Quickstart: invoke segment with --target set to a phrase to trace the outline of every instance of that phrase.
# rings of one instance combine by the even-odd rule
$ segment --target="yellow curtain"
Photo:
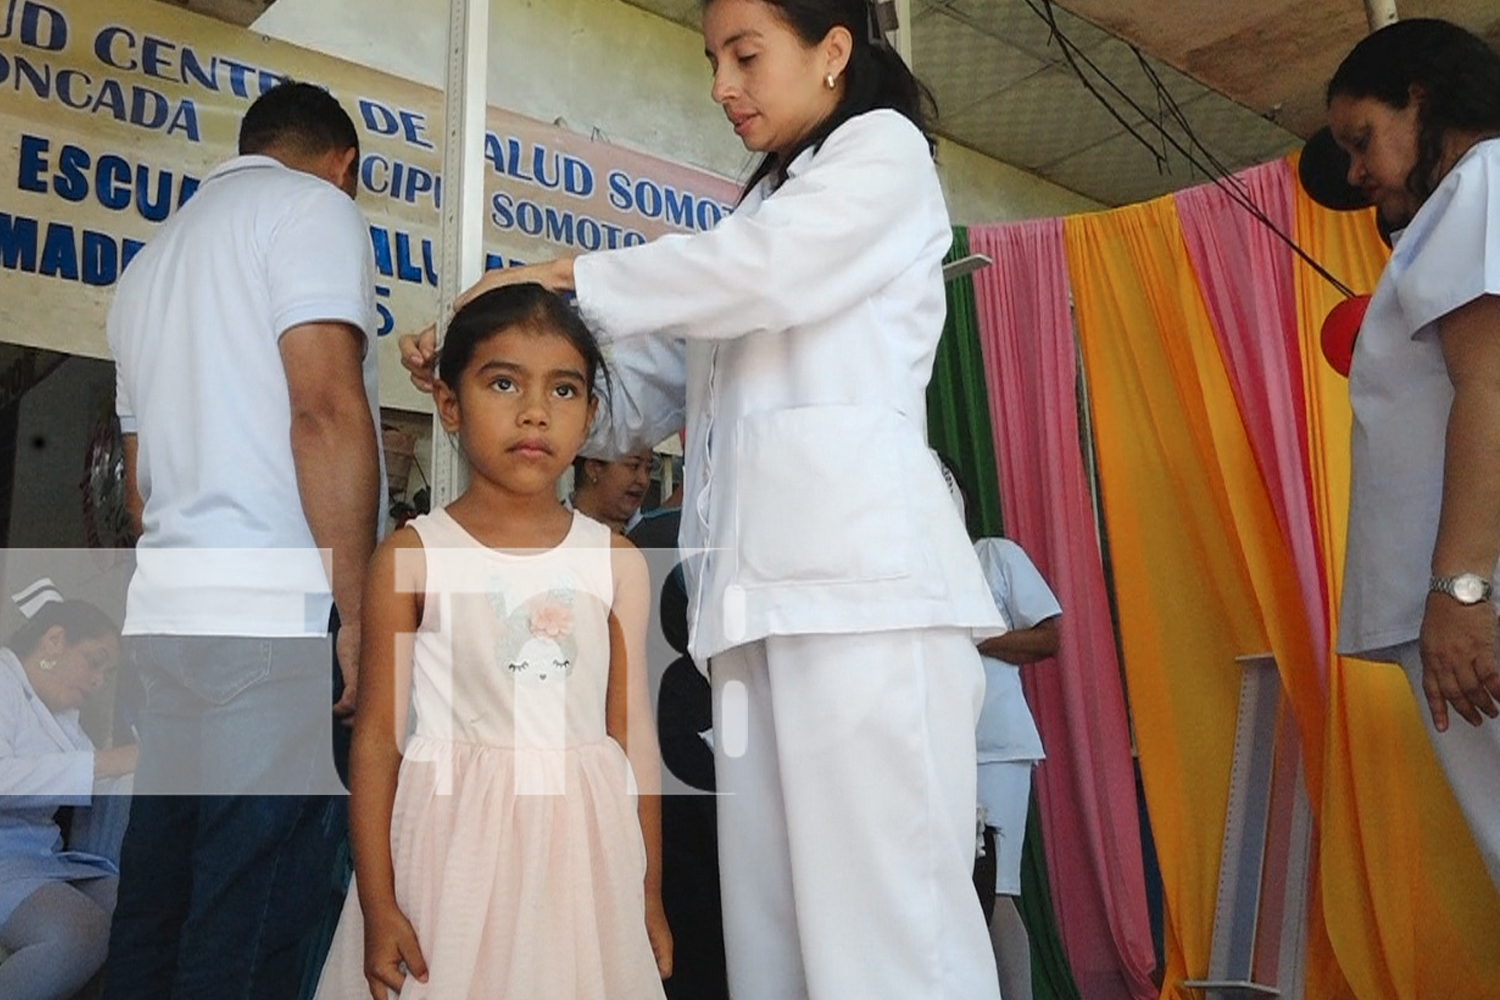
[[[1321,894],[1327,930],[1342,972],[1360,1000],[1416,1000],[1500,997],[1500,904],[1422,728],[1418,705],[1397,667],[1334,657],[1331,661],[1326,764],[1321,813]],[[1319,335],[1323,318],[1342,296],[1307,266],[1299,265],[1296,273],[1316,505],[1335,611],[1341,582],[1349,482],[1349,411],[1346,382],[1322,360]],[[1371,292],[1387,257],[1370,213],[1334,214],[1316,207],[1299,188],[1295,209],[1297,242],[1355,292]]]
[[[1257,466],[1185,247],[1172,198],[1065,221],[1068,259],[1090,396],[1120,619],[1122,650],[1144,782],[1164,882],[1167,955],[1162,997],[1189,997],[1178,983],[1207,971],[1239,687],[1238,656],[1269,651],[1275,655],[1307,746],[1309,783],[1314,793],[1321,778],[1322,694],[1318,692],[1310,632],[1294,584],[1296,574]],[[1318,982],[1340,984],[1320,935],[1314,935],[1308,960]]]

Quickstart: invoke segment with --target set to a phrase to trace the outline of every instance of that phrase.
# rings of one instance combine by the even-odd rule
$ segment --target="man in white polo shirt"
[[[186,998],[286,1000],[296,995],[303,964],[302,944],[323,903],[344,821],[330,749],[332,687],[327,633],[334,608],[344,623],[336,648],[346,690],[335,712],[352,710],[363,572],[375,542],[380,496],[372,263],[366,222],[353,203],[359,140],[347,112],[323,89],[289,81],[253,103],[240,126],[239,156],[216,169],[125,271],[110,313],[107,333],[117,368],[117,409],[126,441],[127,479],[141,530],[123,633],[145,688],[137,792],[122,854],[122,878],[106,974],[108,1000]]]

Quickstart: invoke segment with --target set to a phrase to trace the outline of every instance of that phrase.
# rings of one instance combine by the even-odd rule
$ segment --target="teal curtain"
[[[969,530],[979,538],[1003,534],[1003,517],[972,279],[966,277],[947,284],[948,314],[927,394],[929,442],[953,463],[970,495]],[[1051,903],[1043,842],[1034,795],[1023,848],[1022,887],[1019,908],[1031,941],[1034,995],[1037,1000],[1081,1000],[1068,966]],[[956,228],[949,261],[968,255],[967,230]]]

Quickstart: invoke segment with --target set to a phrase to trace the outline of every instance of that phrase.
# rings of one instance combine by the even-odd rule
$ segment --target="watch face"
[[[1452,579],[1452,594],[1459,601],[1466,604],[1473,604],[1482,601],[1486,595],[1486,580],[1474,574],[1464,574]]]

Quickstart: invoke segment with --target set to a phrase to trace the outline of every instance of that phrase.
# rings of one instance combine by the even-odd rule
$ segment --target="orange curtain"
[[[1416,701],[1397,667],[1336,657],[1331,661],[1325,776],[1321,811],[1321,893],[1327,931],[1343,974],[1360,1000],[1418,1000],[1500,996],[1500,904],[1422,728]],[[1331,588],[1330,607],[1335,613],[1341,584],[1349,482],[1349,413],[1347,383],[1322,361],[1319,340],[1322,319],[1342,296],[1310,268],[1299,263],[1296,274],[1316,506]],[[1336,214],[1320,209],[1298,188],[1295,207],[1296,239],[1311,255],[1358,293],[1371,292],[1387,257],[1370,213]]]
[[[1146,793],[1164,884],[1166,960],[1162,997],[1189,997],[1179,984],[1207,971],[1239,689],[1238,655],[1273,652],[1310,749],[1322,743],[1321,694],[1303,689],[1317,683],[1313,642],[1295,582],[1296,573],[1251,449],[1182,236],[1173,199],[1166,198],[1119,210],[1065,220],[1069,266],[1093,415],[1105,520],[1110,542],[1125,668]],[[1327,965],[1315,934],[1308,965]]]

